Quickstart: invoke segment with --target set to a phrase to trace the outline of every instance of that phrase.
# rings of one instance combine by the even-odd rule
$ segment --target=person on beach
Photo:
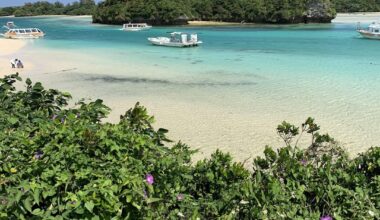
[[[10,61],[11,65],[12,68],[16,68],[16,64],[18,60],[19,59],[13,59]]]
[[[16,64],[17,68],[24,68],[24,66],[21,60],[19,59],[17,59],[17,63]]]

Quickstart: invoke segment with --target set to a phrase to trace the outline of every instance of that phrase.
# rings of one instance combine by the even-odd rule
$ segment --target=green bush
[[[18,91],[14,84],[21,80],[17,74],[0,78],[0,219],[320,219],[380,219],[380,148],[375,147],[351,160],[329,135],[319,133],[319,127],[310,117],[299,128],[284,121],[277,129],[279,135],[284,139],[285,147],[275,150],[269,147],[265,149],[264,156],[255,158],[250,172],[244,167],[245,163],[234,162],[230,155],[217,151],[211,157],[192,164],[191,157],[194,152],[182,142],[166,148],[168,141],[166,128],[155,130],[152,125],[154,118],[148,115],[147,110],[138,103],[124,114],[116,124],[101,122],[111,110],[99,100],[88,103],[80,100],[73,108],[67,108],[71,95],[52,89],[47,90],[39,83],[34,84],[27,78],[25,91]],[[306,146],[301,150],[297,141],[301,135],[311,135],[311,146]]]

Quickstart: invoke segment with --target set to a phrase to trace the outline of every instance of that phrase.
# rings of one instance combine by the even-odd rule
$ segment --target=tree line
[[[335,0],[335,7],[338,12],[376,12],[380,11],[380,0],[354,0],[356,1],[350,0]]]
[[[283,23],[318,22],[328,22],[335,17],[336,12],[333,3],[328,0],[230,0],[163,0],[159,1],[155,0],[149,0],[145,1],[139,0],[106,0],[98,5],[93,16],[93,22],[118,24],[127,21],[144,21],[154,24],[171,24],[181,22],[186,19],[195,20],[205,20],[235,22]]]
[[[27,3],[22,6],[18,7],[8,7],[0,8],[0,16],[5,16],[14,15],[17,17],[27,16],[48,15],[90,15],[94,12],[96,5],[94,0],[80,0],[80,1],[65,5],[59,2],[58,1],[54,3],[50,3],[46,1],[41,1],[34,3]]]

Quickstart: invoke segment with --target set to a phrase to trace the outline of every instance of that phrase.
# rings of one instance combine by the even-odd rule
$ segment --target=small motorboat
[[[196,34],[190,34],[179,32],[172,32],[171,34],[170,32],[170,37],[156,37],[148,38],[149,41],[154,45],[162,46],[175,47],[192,47],[197,46],[203,43],[203,42],[198,40],[198,35]]]
[[[374,22],[367,27],[369,28],[364,29],[360,27],[360,23],[358,23],[357,31],[362,37],[370,39],[375,39],[380,40],[380,23],[378,22]]]
[[[13,28],[11,29],[10,29],[5,33],[1,35],[5,38],[12,39],[34,39],[41,38],[45,36],[45,34],[44,32],[37,28],[16,28],[18,29]]]
[[[14,22],[10,21],[6,23],[7,24],[3,26],[8,29],[16,28],[16,24],[15,26]]]
[[[122,30],[127,31],[138,31],[147,30],[153,27],[148,25],[149,24],[143,23],[127,23],[129,24],[124,24]]]

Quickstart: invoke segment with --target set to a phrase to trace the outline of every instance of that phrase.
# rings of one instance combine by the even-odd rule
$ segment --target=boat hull
[[[363,30],[359,30],[358,33],[363,37],[369,39],[373,39],[380,40],[380,33],[374,33],[367,31]]]
[[[17,34],[11,34],[5,33],[7,34],[3,34],[4,38],[11,39],[36,39],[44,37],[44,34],[21,34],[23,35]]]
[[[121,30],[126,31],[132,32],[141,31],[148,30],[152,28],[153,27],[145,27],[143,28],[124,28]]]

